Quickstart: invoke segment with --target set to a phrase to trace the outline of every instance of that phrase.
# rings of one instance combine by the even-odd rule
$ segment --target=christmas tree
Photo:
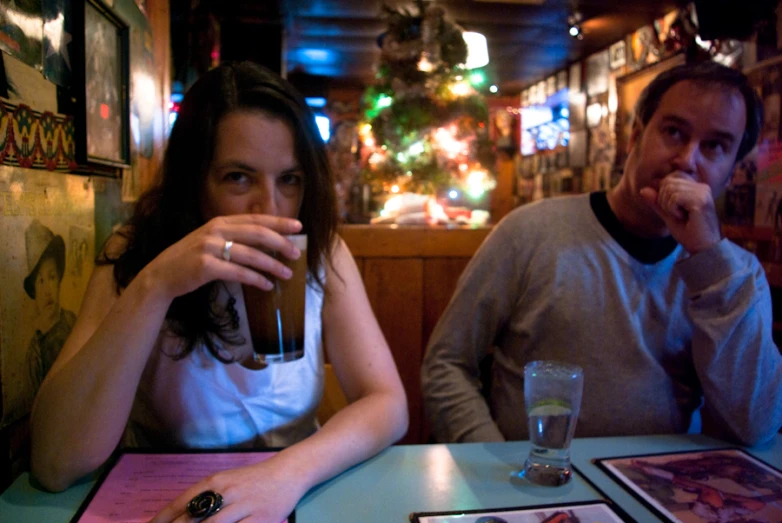
[[[376,83],[365,91],[363,121],[358,129],[362,142],[362,180],[371,186],[374,194],[382,196],[397,193],[415,193],[450,198],[474,208],[486,202],[486,192],[494,187],[494,156],[488,132],[488,112],[484,97],[478,90],[485,81],[482,71],[465,67],[468,51],[461,28],[447,18],[442,7],[419,0],[415,4],[416,12],[384,6],[389,28],[378,39],[381,55],[376,74]]]

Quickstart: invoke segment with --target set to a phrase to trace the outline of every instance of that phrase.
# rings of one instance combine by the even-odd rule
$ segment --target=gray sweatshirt
[[[518,208],[496,226],[464,271],[452,299],[431,336],[422,368],[423,397],[437,440],[444,442],[493,441],[528,439],[523,389],[523,368],[527,362],[542,359],[564,360],[584,367],[584,393],[575,437],[671,433],[687,432],[695,410],[700,408],[704,433],[752,445],[770,439],[782,424],[782,357],[773,342],[770,293],[763,269],[753,255],[725,239],[709,250],[690,257],[679,245],[669,256],[654,264],[643,264],[629,255],[600,224],[590,207],[589,194],[545,200]],[[491,351],[495,357],[491,373],[491,406],[482,396],[478,364]]]

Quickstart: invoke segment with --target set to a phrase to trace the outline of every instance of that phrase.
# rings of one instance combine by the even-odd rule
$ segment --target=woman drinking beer
[[[403,435],[408,423],[405,394],[391,354],[368,303],[359,272],[344,242],[336,234],[337,210],[333,179],[314,119],[303,100],[286,81],[257,64],[222,65],[203,76],[187,93],[170,137],[159,181],[139,199],[130,222],[106,243],[92,277],[76,325],[38,393],[32,415],[32,473],[47,488],[60,491],[103,464],[118,445],[158,448],[285,448],[259,464],[214,474],[185,491],[157,515],[156,522],[208,516],[220,509],[220,521],[282,522],[309,489],[380,451]],[[257,362],[247,328],[241,287],[269,292],[276,280],[288,280],[292,274],[283,262],[303,255],[286,236],[298,233],[307,234],[307,276],[304,356],[292,362],[265,364]],[[319,428],[314,414],[323,391],[324,348],[350,404]],[[214,494],[209,514],[193,513],[205,493]]]

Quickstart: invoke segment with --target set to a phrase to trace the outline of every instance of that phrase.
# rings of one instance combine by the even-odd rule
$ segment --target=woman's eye
[[[240,172],[231,172],[224,175],[224,180],[227,181],[237,183],[244,182],[247,178],[247,174]]]
[[[302,178],[299,174],[287,173],[282,175],[279,180],[282,184],[287,185],[297,186],[302,184]]]

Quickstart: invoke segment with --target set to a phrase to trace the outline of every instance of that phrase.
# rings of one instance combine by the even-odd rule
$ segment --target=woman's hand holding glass
[[[290,259],[297,259],[300,253],[284,235],[295,234],[301,230],[301,223],[294,219],[258,214],[242,214],[214,218],[165,250],[143,269],[140,274],[147,273],[169,300],[188,293],[214,280],[234,281],[268,290],[272,288],[272,283],[266,275],[287,280],[291,271],[267,252],[275,251]],[[222,256],[227,242],[231,242],[229,260]]]

